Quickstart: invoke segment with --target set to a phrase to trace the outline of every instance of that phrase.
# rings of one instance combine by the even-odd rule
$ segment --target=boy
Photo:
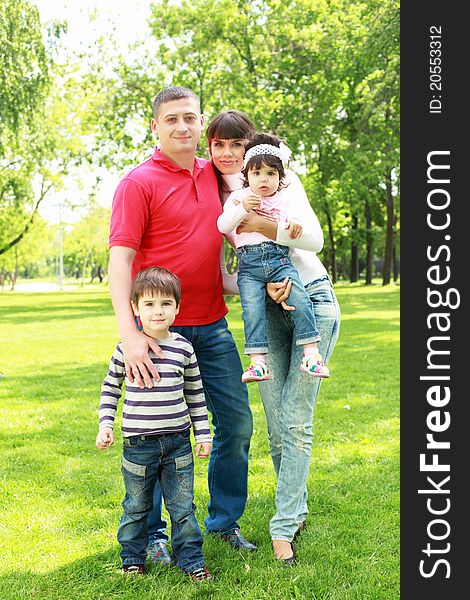
[[[211,439],[204,394],[197,361],[192,346],[182,335],[168,331],[179,311],[181,294],[180,280],[166,268],[150,267],[138,273],[131,286],[131,303],[135,316],[139,319],[145,334],[156,340],[165,357],[159,359],[151,352],[152,360],[157,366],[161,379],[150,389],[131,384],[126,377],[122,350],[119,342],[114,352],[101,391],[99,430],[96,440],[97,447],[104,450],[114,442],[113,426],[123,380],[126,384],[122,421],[123,445],[122,468],[126,493],[123,503],[124,512],[118,530],[118,540],[122,547],[121,555],[124,572],[143,574],[148,538],[147,517],[153,506],[152,497],[155,484],[159,480],[172,525],[172,561],[194,580],[212,579],[206,568],[202,552],[202,535],[194,515],[193,490],[194,474],[190,435],[191,424],[194,429],[197,457],[209,457],[211,448]]]

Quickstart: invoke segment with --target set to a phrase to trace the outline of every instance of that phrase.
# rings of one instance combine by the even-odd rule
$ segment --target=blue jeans
[[[196,508],[193,501],[194,473],[189,429],[185,432],[158,436],[132,436],[123,440],[122,470],[126,492],[122,505],[124,510],[118,530],[118,540],[122,547],[121,556],[123,565],[145,564],[148,539],[147,518],[153,506],[153,493],[157,480],[160,484],[166,505],[170,515],[172,527],[172,557],[175,564],[187,573],[205,565],[202,550],[203,538],[194,513]]]
[[[245,354],[267,353],[269,348],[266,330],[266,315],[265,311],[266,289],[266,284],[270,282],[279,282],[288,277],[293,283],[287,304],[294,306],[297,310],[291,312],[291,317],[294,323],[296,343],[300,345],[320,341],[320,334],[317,328],[312,303],[300,279],[297,271],[291,262],[288,248],[271,242],[262,242],[258,244],[244,246],[238,249],[237,254],[239,270],[238,275],[238,281],[244,326],[245,340]]]
[[[270,523],[271,539],[292,541],[298,523],[304,521],[308,513],[306,484],[309,471],[313,437],[312,424],[316,400],[322,380],[299,371],[303,352],[294,342],[294,326],[290,314],[268,298],[266,306],[268,339],[273,380],[258,382],[266,416],[271,455],[277,478],[276,501],[276,511]],[[330,358],[339,334],[340,316],[339,306],[329,278],[325,276],[306,285],[305,288],[313,303],[321,338],[319,349],[326,363]]]
[[[191,342],[194,348],[202,379],[207,405],[212,417],[213,439],[208,471],[208,486],[210,497],[208,508],[208,517],[204,520],[208,532],[224,532],[239,526],[237,521],[243,513],[246,504],[248,488],[248,454],[253,427],[252,416],[248,401],[247,385],[241,383],[242,367],[239,355],[225,318],[210,324],[198,326],[174,326],[170,329],[179,333]],[[157,483],[154,494],[154,509],[149,516],[149,540],[168,539],[165,530],[166,525],[161,516],[161,490]]]

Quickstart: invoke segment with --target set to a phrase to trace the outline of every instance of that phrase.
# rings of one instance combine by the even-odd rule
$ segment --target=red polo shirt
[[[129,172],[119,183],[113,199],[109,246],[122,246],[132,248],[137,251],[132,268],[132,278],[141,270],[150,266],[162,266],[174,272],[181,280],[182,291],[181,308],[174,325],[200,325],[212,323],[224,316],[228,311],[223,298],[220,265],[220,256],[222,237],[217,228],[217,219],[222,211],[215,174],[209,161],[196,158],[193,173],[177,165],[156,149],[153,156]]]

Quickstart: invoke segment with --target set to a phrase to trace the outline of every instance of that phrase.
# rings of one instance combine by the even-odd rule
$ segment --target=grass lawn
[[[274,508],[275,478],[269,454],[265,420],[256,384],[249,385],[255,428],[250,457],[249,500],[241,524],[243,535],[260,545],[257,553],[242,555],[210,535],[204,543],[206,561],[215,578],[214,583],[195,584],[174,568],[150,568],[146,577],[122,576],[116,534],[124,488],[120,471],[120,438],[107,453],[95,449],[100,386],[117,339],[115,321],[106,287],[51,293],[0,292],[0,600],[111,600],[266,599],[359,600],[399,598],[399,292],[398,286],[336,285],[343,315],[340,339],[330,364],[332,379],[323,382],[315,414],[315,435],[309,481],[309,521],[297,544],[298,565],[284,570],[272,560],[268,523]],[[208,496],[206,486],[207,461],[196,459],[196,499],[198,520],[202,524],[206,514]],[[229,323],[241,350],[243,337],[239,302],[235,299],[230,302]]]

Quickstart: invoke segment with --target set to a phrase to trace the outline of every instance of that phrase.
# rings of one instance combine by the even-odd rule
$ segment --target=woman
[[[275,284],[268,284],[268,293],[272,299],[267,298],[266,311],[268,342],[273,380],[260,382],[259,386],[266,415],[271,454],[277,478],[276,511],[270,523],[270,531],[275,558],[285,566],[291,566],[295,560],[293,541],[305,526],[308,512],[306,485],[309,469],[313,437],[312,424],[315,404],[322,380],[310,377],[299,370],[302,349],[295,344],[293,318],[279,304],[287,298],[290,290],[288,282]],[[291,239],[285,229],[277,230],[277,224],[262,218],[253,213],[238,228],[239,232],[259,232],[279,243],[290,247],[290,256],[312,301],[321,338],[319,349],[327,364],[332,353],[339,334],[340,311],[339,306],[326,270],[316,254],[323,247],[323,234],[317,218],[309,203],[299,178],[289,171],[288,180],[297,211],[301,210],[303,230],[301,238]],[[241,187],[245,140],[254,132],[254,126],[246,115],[240,111],[230,110],[218,114],[209,124],[206,134],[212,159],[218,178],[222,203],[230,192]]]

